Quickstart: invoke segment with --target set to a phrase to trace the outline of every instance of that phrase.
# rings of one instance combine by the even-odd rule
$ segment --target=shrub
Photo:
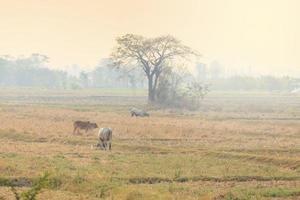
[[[49,173],[45,173],[44,175],[39,178],[35,181],[30,189],[26,191],[19,193],[17,191],[15,187],[16,186],[11,186],[11,190],[13,193],[16,200],[36,200],[36,196],[39,194],[42,189],[48,186],[49,186]]]

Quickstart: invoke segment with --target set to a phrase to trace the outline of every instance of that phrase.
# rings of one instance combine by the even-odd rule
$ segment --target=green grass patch
[[[235,187],[231,189],[231,190],[224,194],[219,195],[217,199],[234,200],[241,200],[269,198],[282,198],[295,197],[299,197],[300,195],[300,188],[291,187],[287,188],[279,187],[269,187],[257,188],[258,187],[247,188]]]

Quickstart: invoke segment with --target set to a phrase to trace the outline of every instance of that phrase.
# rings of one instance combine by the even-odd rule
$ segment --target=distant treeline
[[[247,76],[234,76],[230,77],[224,78],[219,78],[210,80],[206,80],[210,83],[211,89],[212,90],[218,90],[223,91],[221,90],[243,91],[247,91],[251,90],[260,91],[292,91],[298,88],[300,88],[300,79],[293,78],[287,77],[279,77],[281,78],[270,76],[251,77]]]
[[[253,76],[249,75],[248,76],[246,72],[242,73],[245,75],[229,75],[225,73],[226,69],[217,61],[213,61],[209,64],[197,63],[196,66],[196,75],[198,79],[202,82],[209,83],[211,90],[217,90],[224,91],[222,90],[241,91],[246,91],[253,90],[260,91],[292,91],[300,88],[300,78],[294,78],[286,76],[284,77],[277,77],[269,75],[257,76]],[[251,71],[248,72],[251,74]]]
[[[14,58],[7,56],[0,57],[0,86],[4,86],[40,87],[66,89],[95,88],[147,88],[147,81],[142,71],[136,69],[130,70],[130,72],[117,69],[111,67],[109,60],[103,60],[97,65],[93,71],[88,72],[80,71],[77,76],[68,74],[66,71],[49,69],[47,66],[48,58],[47,56],[39,54],[32,54],[31,56]],[[295,89],[300,88],[300,78],[282,77],[281,78],[270,76],[253,77],[249,76],[233,76],[224,78],[223,76],[208,76],[205,71],[198,70],[198,72],[195,78],[205,83],[210,85],[209,88],[211,91],[216,90],[247,91],[251,90],[272,91],[292,91]]]
[[[115,69],[109,66],[108,60],[103,60],[97,65],[93,71],[87,72],[82,71],[77,74],[79,75],[69,75],[66,71],[50,69],[47,67],[48,57],[40,54],[32,54],[30,57],[24,57],[14,58],[7,56],[0,57],[0,86],[45,87],[49,88],[72,89],[77,89],[90,87],[121,88],[142,88],[146,87],[146,80],[141,72],[137,70],[133,70],[129,73]]]
[[[6,56],[0,57],[0,86],[29,86],[52,87],[63,87],[67,78],[67,73],[62,71],[51,70],[44,65],[48,62],[48,57],[43,55],[38,54],[34,54],[29,57],[21,57],[16,59]]]

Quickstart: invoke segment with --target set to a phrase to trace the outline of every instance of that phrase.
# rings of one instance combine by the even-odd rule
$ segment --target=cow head
[[[143,116],[149,117],[150,116],[149,113],[145,112],[144,111]]]
[[[90,123],[89,127],[90,125],[90,128],[98,128],[98,125],[95,123]]]
[[[103,150],[104,148],[103,144],[99,142],[96,144],[91,145],[91,149],[99,149]]]

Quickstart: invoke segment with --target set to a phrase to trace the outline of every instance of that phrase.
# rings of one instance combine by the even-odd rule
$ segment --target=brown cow
[[[79,132],[79,129],[84,129],[86,134],[89,131],[87,130],[91,130],[99,127],[98,126],[96,123],[92,123],[88,121],[75,121],[73,124],[74,127],[73,134],[77,133],[76,134],[80,133]]]

